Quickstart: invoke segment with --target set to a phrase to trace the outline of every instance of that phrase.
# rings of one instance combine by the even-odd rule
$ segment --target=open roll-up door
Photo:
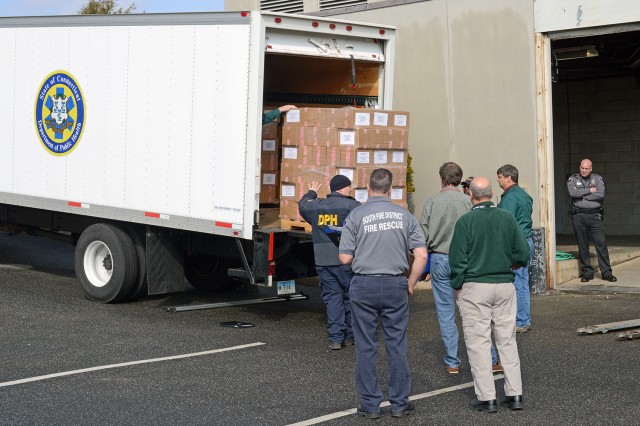
[[[274,53],[332,58],[354,59],[360,61],[384,62],[384,46],[381,40],[366,38],[348,37],[337,35],[326,35],[315,33],[293,33],[275,29],[268,29],[266,35],[267,52]]]

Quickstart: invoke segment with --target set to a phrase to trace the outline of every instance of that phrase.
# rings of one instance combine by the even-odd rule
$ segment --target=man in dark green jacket
[[[497,182],[504,192],[503,193],[497,207],[511,212],[514,216],[526,239],[530,250],[530,258],[533,253],[532,228],[532,207],[533,201],[531,196],[523,189],[518,185],[519,175],[518,169],[514,165],[507,164],[497,169]],[[527,265],[515,271],[514,283],[516,290],[517,309],[516,320],[516,332],[522,333],[528,332],[531,326],[530,303],[529,270]]]
[[[293,108],[297,108],[296,107],[295,105],[285,105],[263,114],[262,120],[262,124],[263,126],[275,120],[283,113],[288,111]]]
[[[470,188],[473,207],[471,211],[459,218],[455,226],[449,252],[449,260],[451,271],[451,286],[459,291],[459,304],[465,340],[477,398],[470,402],[471,408],[488,412],[497,412],[495,384],[491,370],[491,355],[490,351],[492,324],[495,343],[504,369],[506,399],[502,402],[513,410],[522,409],[522,384],[515,329],[516,311],[516,301],[513,270],[525,266],[529,258],[529,246],[514,217],[511,213],[495,207],[491,200],[493,195],[489,179],[477,176],[471,183]]]

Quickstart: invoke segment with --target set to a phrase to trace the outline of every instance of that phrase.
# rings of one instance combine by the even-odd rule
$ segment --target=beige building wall
[[[533,0],[489,0],[434,0],[373,9],[339,16],[345,18],[397,26],[397,36],[393,108],[412,112],[410,150],[414,158],[416,189],[414,214],[419,215],[425,200],[440,189],[438,167],[446,161],[454,161],[460,164],[466,176],[484,175],[494,180],[497,168],[509,162],[520,170],[520,183],[534,198],[534,226],[540,226],[536,139],[535,58],[533,19]],[[496,202],[501,191],[495,182],[494,191]]]

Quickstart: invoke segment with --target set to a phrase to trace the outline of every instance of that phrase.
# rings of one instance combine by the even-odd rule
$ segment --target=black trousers
[[[598,263],[601,272],[603,277],[611,276],[611,268],[608,250],[605,239],[604,226],[601,214],[597,213],[588,214],[586,213],[576,213],[572,215],[572,222],[578,245],[581,268],[584,277],[594,276],[594,270],[590,264],[589,245],[591,240],[595,245]]]

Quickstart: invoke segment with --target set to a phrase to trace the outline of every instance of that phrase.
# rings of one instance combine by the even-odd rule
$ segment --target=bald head
[[[482,177],[477,177],[472,180],[470,186],[470,190],[473,204],[475,204],[486,201],[490,201],[493,196],[491,184],[488,178]]]
[[[592,170],[592,162],[588,159],[583,159],[580,164],[580,175],[585,178],[589,176],[591,174]]]

